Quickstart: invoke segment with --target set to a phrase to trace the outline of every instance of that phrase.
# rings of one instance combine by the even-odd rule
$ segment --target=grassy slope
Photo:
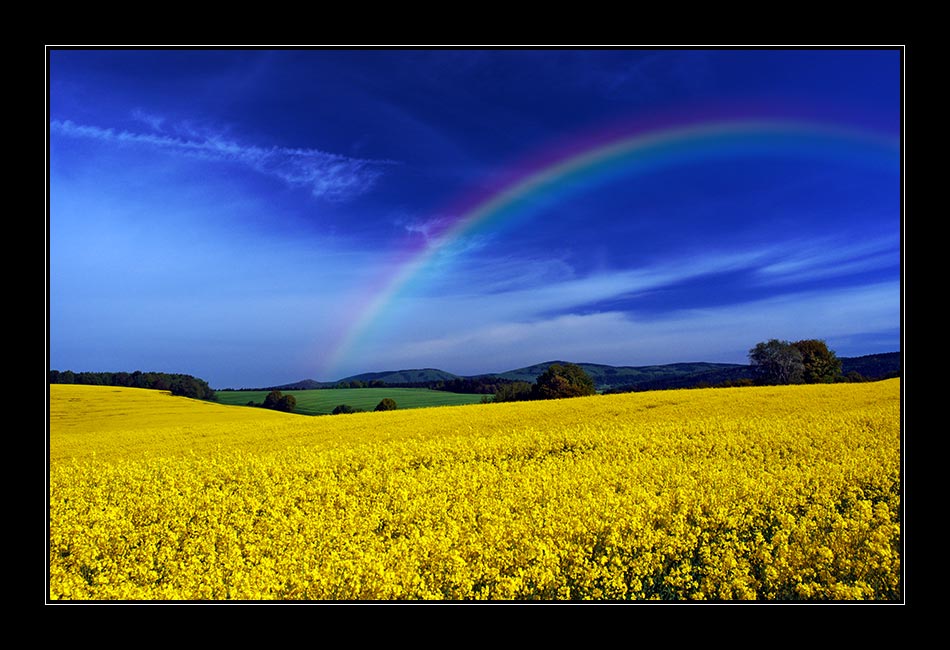
[[[389,397],[395,400],[399,409],[403,409],[480,403],[483,396],[474,394],[461,394],[425,389],[403,388],[366,388],[355,389],[289,390],[282,393],[293,395],[297,400],[296,413],[311,415],[328,414],[339,404],[348,404],[352,407],[372,411],[383,398]],[[250,401],[262,404],[268,391],[225,391],[216,393],[221,404],[245,405]]]

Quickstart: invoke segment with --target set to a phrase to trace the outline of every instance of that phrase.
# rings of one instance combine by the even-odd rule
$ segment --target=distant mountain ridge
[[[842,364],[842,374],[846,375],[850,372],[856,372],[869,379],[880,379],[898,376],[902,373],[902,361],[900,352],[892,352],[845,358],[841,358]]]
[[[691,387],[702,384],[708,385],[753,378],[753,370],[750,365],[706,362],[687,362],[644,366],[613,366],[602,364],[576,363],[592,377],[598,390],[625,388],[643,390]],[[340,383],[377,381],[388,385],[425,384],[477,378],[496,378],[533,383],[551,364],[568,362],[557,360],[498,373],[463,376],[432,368],[362,373],[331,382],[321,382],[309,379],[267,388],[283,390],[302,390],[337,387]],[[901,352],[891,352],[854,357],[840,357],[843,375],[855,372],[868,379],[879,379],[901,375]]]
[[[715,372],[731,371],[750,368],[739,364],[712,363],[706,362],[692,362],[645,366],[613,366],[601,364],[577,363],[593,379],[598,390],[634,385],[665,379],[687,377]],[[564,361],[552,361],[498,374],[499,377],[532,383],[551,365],[555,363],[564,364]]]
[[[282,390],[301,390],[327,388],[332,388],[340,385],[356,381],[367,383],[374,381],[380,381],[385,384],[401,384],[437,382],[463,378],[464,377],[437,369],[429,368],[425,369],[409,369],[393,371],[369,372],[350,376],[331,382],[321,382],[311,379],[307,379],[292,383],[268,388]]]

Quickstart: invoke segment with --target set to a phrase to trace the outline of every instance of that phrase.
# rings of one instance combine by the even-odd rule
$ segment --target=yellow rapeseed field
[[[901,477],[900,380],[873,383],[666,391],[556,400],[313,417],[205,403],[138,388],[50,385],[49,478],[49,599],[199,600],[516,599],[901,600]]]

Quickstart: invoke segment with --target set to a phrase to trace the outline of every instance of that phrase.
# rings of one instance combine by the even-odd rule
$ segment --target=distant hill
[[[429,369],[414,369],[363,373],[346,377],[332,382],[323,382],[307,379],[292,383],[266,388],[269,390],[273,389],[284,390],[305,390],[337,387],[341,383],[346,383],[357,381],[367,383],[374,381],[380,381],[388,385],[425,384],[462,378],[459,376],[442,370],[427,368]]]
[[[598,390],[624,389],[629,390],[653,390],[694,387],[700,385],[713,385],[754,378],[752,367],[748,365],[723,363],[691,362],[644,366],[615,366],[587,363],[578,363],[593,379]],[[550,361],[503,372],[469,376],[461,376],[434,368],[362,373],[331,382],[320,382],[310,379],[274,387],[281,390],[300,390],[336,387],[339,383],[380,381],[388,385],[433,385],[454,380],[499,378],[511,381],[522,381],[533,383],[550,365],[566,361]],[[880,379],[899,376],[901,372],[901,352],[892,352],[858,357],[841,357],[842,373],[857,372],[867,379]]]
[[[633,384],[620,387],[626,389],[632,389],[640,391],[653,390],[662,390],[722,385],[728,382],[736,382],[744,380],[754,380],[755,376],[751,366],[744,365],[717,364],[725,367],[705,369],[694,373],[690,372],[678,374],[668,373],[642,379]]]
[[[260,389],[261,390],[307,390],[329,388],[335,385],[335,384],[308,379],[288,384]]]
[[[734,364],[696,362],[634,367],[626,366],[612,366],[600,364],[582,363],[576,364],[583,368],[593,379],[598,390],[606,390],[623,386],[638,386],[645,383],[678,380],[711,373],[724,373],[731,376],[742,370],[748,370],[749,366]],[[503,378],[533,383],[551,364],[558,363],[563,365],[564,361],[552,361],[501,373],[497,375]]]
[[[376,380],[388,384],[422,383],[443,381],[462,378],[460,376],[439,369],[428,368],[424,369],[418,369],[365,373],[345,378],[339,381],[359,381],[368,382]]]
[[[858,357],[842,358],[842,374],[846,375],[851,371],[857,372],[868,379],[882,379],[900,376],[902,368],[901,355],[900,351],[888,353],[867,355]]]

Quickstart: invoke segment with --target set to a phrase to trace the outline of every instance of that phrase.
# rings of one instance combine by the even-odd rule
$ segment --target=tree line
[[[291,394],[283,394],[282,391],[274,389],[269,392],[262,403],[256,403],[252,401],[247,402],[247,406],[259,407],[286,412],[292,412],[296,409],[297,403],[295,396]],[[388,397],[382,399],[373,410],[378,411],[397,410],[397,405],[394,399]],[[364,410],[344,404],[340,404],[332,410],[333,415],[362,412]]]
[[[217,401],[216,393],[205,381],[190,375],[155,372],[81,372],[50,370],[49,375],[49,384],[70,384],[97,385],[140,388],[169,391],[175,395],[210,401]]]
[[[332,411],[332,415],[349,414],[365,412],[365,410],[345,404],[339,404]],[[395,410],[398,408],[396,401],[391,398],[383,398],[374,409],[375,412]]]
[[[247,402],[247,406],[259,407],[286,412],[293,412],[297,404],[296,397],[290,394],[284,395],[280,390],[272,390],[267,395],[262,403],[256,403],[252,401]]]

